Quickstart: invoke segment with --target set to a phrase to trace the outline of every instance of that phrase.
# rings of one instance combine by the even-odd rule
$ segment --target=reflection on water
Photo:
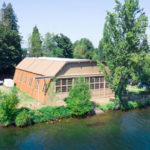
[[[91,117],[84,119],[67,119],[57,123],[53,124],[41,124],[26,128],[21,129],[19,128],[0,128],[0,150],[19,150],[17,149],[24,150],[150,150],[150,108],[147,109],[137,110],[126,112],[110,112],[103,115]]]

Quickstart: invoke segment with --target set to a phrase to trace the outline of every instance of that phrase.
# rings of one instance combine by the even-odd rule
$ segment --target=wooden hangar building
[[[16,67],[14,78],[14,81],[16,85],[16,87],[25,92],[41,103],[45,103],[49,104],[54,103],[57,105],[63,105],[64,101],[63,102],[64,98],[68,96],[69,90],[73,87],[75,79],[82,76],[88,83],[91,91],[91,96],[92,94],[91,100],[96,102],[99,103],[106,103],[110,101],[114,96],[114,95],[109,87],[108,82],[104,80],[104,75],[101,71],[100,73],[96,61],[94,61],[86,59],[75,59],[59,58],[43,57],[40,57],[36,58],[26,58],[21,61]]]

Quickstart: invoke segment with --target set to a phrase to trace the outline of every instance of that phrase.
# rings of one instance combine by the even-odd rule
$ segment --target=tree
[[[57,47],[61,49],[62,49],[63,53],[63,57],[66,58],[73,58],[73,45],[70,39],[66,36],[62,34],[59,34],[54,37],[56,44]]]
[[[6,7],[6,4],[4,3],[1,10],[2,16],[2,21],[3,25],[8,26],[12,29],[10,30],[13,30],[18,31],[18,27],[17,22],[18,22],[16,16],[12,7],[11,3],[9,3]]]
[[[61,49],[61,48],[57,46],[57,44],[55,40],[55,34],[47,33],[45,36],[43,44],[43,54],[44,56],[57,57],[63,57],[63,49]]]
[[[92,59],[93,54],[94,50],[94,47],[92,43],[89,39],[83,38],[81,39],[79,40],[81,41],[76,41],[74,44],[74,50],[73,54],[75,58],[88,59]]]
[[[149,90],[150,88],[150,54],[147,54],[145,58],[144,64],[145,64],[143,67],[143,72],[141,80],[142,84],[148,85],[147,86]]]
[[[147,40],[146,29],[148,25],[146,16],[142,9],[140,9],[138,0],[125,0],[124,4],[121,3],[117,0],[115,0],[116,4],[116,6],[113,13],[109,12],[107,14],[104,30],[103,35],[103,52],[105,60],[105,64],[99,63],[100,69],[102,69],[105,75],[106,79],[109,83],[110,84],[110,88],[113,89],[113,90],[115,94],[115,98],[118,103],[123,104],[122,97],[122,92],[127,89],[126,88],[129,79],[133,79],[135,81],[139,80],[142,74],[142,70],[144,63],[144,58],[147,52]]]
[[[91,95],[88,84],[85,82],[83,78],[79,78],[75,83],[74,88],[70,90],[68,98],[66,99],[67,107],[68,108],[71,110],[71,114],[78,116],[81,116],[90,111],[93,109],[93,106],[90,100],[91,96]]]
[[[21,38],[18,31],[18,28],[16,16],[13,9],[11,4],[6,5],[5,3],[4,3],[0,13],[1,18],[0,21],[0,57],[0,71],[4,73],[4,72],[7,73],[13,72],[11,71],[14,70],[15,66],[19,63],[22,57],[21,42]]]
[[[104,61],[105,59],[105,57],[103,53],[103,40],[104,39],[100,40],[98,47],[98,53],[99,59]]]
[[[29,38],[30,50],[30,56],[34,57],[38,57],[42,56],[42,43],[39,31],[36,25],[33,29],[33,31],[31,37]]]

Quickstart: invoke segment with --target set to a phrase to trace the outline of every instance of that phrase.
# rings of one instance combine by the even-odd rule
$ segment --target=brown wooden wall
[[[50,86],[48,91],[44,92],[43,91],[43,87],[45,82],[48,86],[48,84],[50,81],[50,79],[40,79],[38,89],[35,88],[36,80],[33,78],[36,77],[42,76],[41,75],[28,72],[18,69],[16,69],[14,77],[14,81],[17,87],[31,96],[38,101],[42,103],[47,103],[52,104],[50,101],[50,99],[52,99],[56,100],[56,104],[63,101],[64,98],[68,96],[68,91],[64,92],[59,92],[56,96],[55,94],[56,90],[55,83],[51,84],[53,86],[52,87]],[[82,63],[70,63],[65,65],[60,72],[56,75],[57,79],[69,79],[69,78],[73,79],[80,76],[87,77],[97,77],[104,76],[103,73],[99,73],[99,70],[96,63],[90,62],[86,63],[84,62]],[[114,97],[114,95],[110,89],[105,86],[106,81],[104,81],[104,88],[95,89],[91,89],[91,92],[92,96],[91,100],[96,102],[97,103],[107,103],[110,99]],[[31,78],[33,79],[32,82],[31,86],[29,86],[29,83]]]
[[[35,81],[34,77],[42,76],[41,75],[35,74],[28,72],[16,69],[14,77],[14,81],[16,85],[16,87],[23,91],[24,92],[25,92],[31,96],[38,101],[42,103],[45,103],[46,95],[43,91],[43,89],[44,83],[49,81],[51,79],[43,79],[39,80],[39,84],[38,89],[35,89],[35,85],[36,79]],[[30,87],[29,84],[31,77],[32,78],[32,82]],[[25,80],[27,81],[24,81]]]

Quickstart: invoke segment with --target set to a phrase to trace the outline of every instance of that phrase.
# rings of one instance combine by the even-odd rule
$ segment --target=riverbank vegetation
[[[105,112],[109,110],[124,110],[124,111],[133,109],[138,108],[144,108],[150,106],[150,99],[146,99],[148,100],[144,100],[134,101],[136,100],[132,101],[124,101],[124,103],[121,107],[117,107],[115,102],[111,102],[107,104],[103,105],[100,105],[97,107]]]
[[[17,96],[17,89],[13,87],[10,93],[0,93],[0,124],[4,126],[8,126],[13,124],[17,126],[22,127],[33,124],[43,122],[52,121],[56,121],[63,118],[72,117],[81,117],[92,110],[93,109],[93,105],[90,100],[91,95],[89,89],[88,84],[82,79],[84,78],[79,78],[76,82],[73,88],[70,90],[69,95],[66,99],[66,106],[54,107],[49,106],[43,107],[39,109],[31,109],[23,107],[22,108],[18,108],[19,100]]]

